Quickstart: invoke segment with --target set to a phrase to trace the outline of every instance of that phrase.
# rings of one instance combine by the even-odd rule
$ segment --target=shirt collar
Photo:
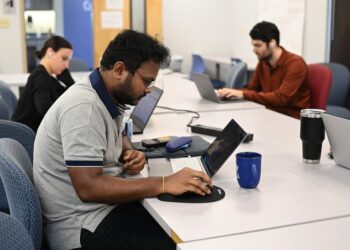
[[[285,63],[287,56],[287,52],[281,45],[280,47],[282,50],[282,52],[279,58],[274,66],[274,67],[271,68],[269,63],[267,62],[269,61],[263,61],[263,64],[265,68],[269,68],[269,69],[273,70],[281,66],[285,65]]]
[[[92,86],[105,106],[109,112],[112,118],[114,119],[121,114],[118,109],[110,95],[108,94],[107,89],[106,89],[98,68],[96,68],[89,76],[90,81]]]

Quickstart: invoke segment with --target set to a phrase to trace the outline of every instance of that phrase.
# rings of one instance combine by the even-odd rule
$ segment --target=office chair
[[[14,112],[17,104],[17,98],[13,91],[10,88],[4,81],[0,80],[0,95],[1,95],[3,100],[7,103],[10,113],[10,115],[11,117]]]
[[[13,162],[19,166],[21,166],[25,172],[32,183],[33,183],[33,170],[32,163],[26,151],[22,145],[18,142],[15,140],[8,138],[0,138],[0,155],[9,159]],[[0,211],[4,212],[8,212],[8,204],[1,179],[0,180]]]
[[[332,72],[332,84],[329,95],[327,101],[327,113],[340,117],[347,119],[350,119],[350,110],[346,106],[346,99],[349,92],[350,86],[350,73],[347,67],[341,64],[337,63],[324,63],[323,65],[327,66]]]
[[[33,242],[28,232],[25,227],[21,223],[11,216],[7,214],[0,212],[0,243],[1,249],[12,250],[20,250],[24,249],[29,250],[35,250]]]
[[[326,110],[326,108],[327,100],[330,88],[332,84],[332,74],[331,70],[327,67],[321,64],[309,64],[308,67],[308,81],[310,89],[310,106],[311,108],[322,109]]]
[[[82,60],[81,59],[73,58],[72,58],[69,63],[69,71],[74,72],[85,71],[89,71],[88,65]]]
[[[11,117],[10,112],[11,114],[10,108],[7,103],[2,97],[0,94],[0,119],[9,120]]]
[[[243,62],[239,62],[230,66],[229,72],[228,73],[227,80],[225,86],[227,88],[231,88],[240,89],[244,87],[247,83],[247,64]]]
[[[192,75],[193,72],[203,74],[205,73],[205,66],[203,58],[200,55],[196,54],[192,54],[192,66],[190,74],[190,80],[193,80]],[[217,89],[221,88],[225,86],[225,82],[222,81],[218,79],[211,79],[211,82],[214,88]]]
[[[190,79],[193,80],[192,78],[192,74],[193,72],[198,73],[205,73],[205,66],[203,58],[200,55],[196,54],[192,54],[192,66],[190,74]]]
[[[234,57],[229,58],[231,59],[231,65],[235,65],[235,64],[243,62],[242,59]]]
[[[33,151],[35,135],[34,131],[30,128],[24,124],[12,121],[4,120],[0,120],[0,138],[10,138],[15,140],[21,143],[22,145],[26,150],[31,161],[33,160]]]
[[[42,225],[42,214],[38,196],[34,187],[26,174],[22,168],[5,156],[0,155],[0,177],[2,181],[8,203],[9,211],[10,215],[23,225],[31,237],[35,249],[41,249],[42,237],[43,232]]]

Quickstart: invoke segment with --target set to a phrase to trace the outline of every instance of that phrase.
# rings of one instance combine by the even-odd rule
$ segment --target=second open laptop
[[[163,91],[163,90],[153,86],[152,91],[142,98],[136,106],[130,116],[133,122],[133,134],[141,134],[146,126],[156,106],[162,95]]]
[[[213,86],[209,77],[209,75],[205,74],[197,73],[193,72],[192,74],[192,78],[202,98],[218,103],[223,103],[232,102],[240,100],[240,99],[236,97],[228,98],[220,98],[217,94]]]
[[[328,114],[322,114],[322,117],[325,127],[330,144],[333,157],[336,163],[341,166],[350,169],[350,159],[349,155],[350,139],[350,120],[338,117]]]
[[[208,174],[209,178],[210,177],[214,176],[234,151],[241,143],[245,138],[247,136],[246,132],[242,129],[236,121],[232,119],[214,141],[214,142],[210,144],[208,148],[201,156],[191,157],[184,157],[168,159],[163,158],[153,159],[148,159],[149,173],[150,176],[164,176],[169,175],[178,171],[185,167],[189,167],[193,169],[200,170]]]

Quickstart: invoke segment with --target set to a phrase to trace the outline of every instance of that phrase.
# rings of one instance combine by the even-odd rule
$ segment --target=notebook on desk
[[[331,115],[327,114],[322,114],[322,117],[325,127],[330,144],[334,160],[339,165],[346,168],[350,169],[350,159],[349,155],[350,139],[350,120],[349,120]]]
[[[193,157],[184,157],[168,159],[163,158],[159,159],[148,159],[149,173],[150,176],[164,176],[169,175],[178,171],[185,167],[188,167],[205,172],[210,177],[214,176],[234,151],[240,144],[245,138],[247,134],[239,125],[239,124],[232,119],[214,141],[214,142],[210,144],[208,148],[201,156]]]
[[[163,92],[163,90],[153,86],[152,91],[142,98],[136,106],[130,116],[133,122],[133,134],[141,134],[146,126],[157,104],[160,99]]]
[[[193,72],[192,74],[192,78],[202,98],[218,103],[223,103],[234,102],[242,99],[240,99],[236,97],[228,98],[222,98],[218,96],[215,89],[214,88],[208,75],[206,74],[197,73]]]

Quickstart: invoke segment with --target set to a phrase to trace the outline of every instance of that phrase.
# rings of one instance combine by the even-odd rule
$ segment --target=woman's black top
[[[56,77],[50,75],[42,65],[38,65],[30,75],[28,79],[27,83],[20,97],[15,111],[11,120],[25,124],[31,128],[36,132],[39,126],[41,121],[48,110],[51,106],[58,98],[62,94],[75,82],[67,69],[60,75]]]

